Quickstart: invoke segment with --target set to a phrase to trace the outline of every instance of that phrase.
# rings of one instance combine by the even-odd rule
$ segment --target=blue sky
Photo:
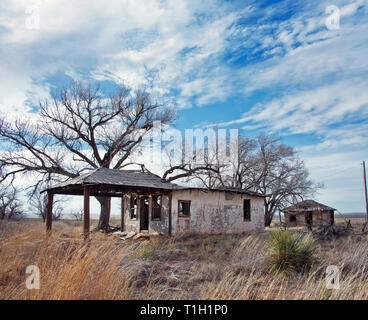
[[[298,148],[300,157],[304,159],[313,179],[326,185],[317,195],[317,199],[342,211],[364,211],[363,183],[361,161],[368,158],[368,0],[296,1],[160,1],[156,0],[128,1],[2,0],[0,4],[0,111],[10,115],[32,117],[39,97],[49,97],[50,91],[72,79],[102,82],[102,86],[111,87],[116,83],[134,86],[145,85],[161,103],[172,106],[178,110],[178,119],[174,126],[180,129],[199,127],[219,126],[225,128],[239,128],[244,135],[253,136],[261,133],[273,133],[281,136],[284,142]],[[339,29],[328,29],[325,21],[330,18],[325,8],[333,4],[339,9],[340,19]],[[39,28],[29,28],[32,13],[39,12]]]

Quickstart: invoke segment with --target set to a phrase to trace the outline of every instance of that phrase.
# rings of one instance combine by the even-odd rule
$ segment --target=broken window
[[[161,215],[162,199],[161,195],[154,195],[156,196],[152,196],[152,220],[161,220]]]
[[[179,200],[178,203],[178,215],[182,217],[189,217],[190,215],[190,201],[188,200]]]
[[[137,218],[137,207],[138,197],[136,196],[131,195],[130,200],[130,219],[132,219],[136,220]]]
[[[248,198],[246,201],[245,199],[243,205],[244,221],[251,221],[251,206],[250,201]]]
[[[290,215],[289,220],[289,222],[296,222],[296,216],[294,215]]]

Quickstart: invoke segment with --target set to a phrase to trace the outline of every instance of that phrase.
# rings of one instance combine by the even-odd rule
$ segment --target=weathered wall
[[[313,211],[312,215],[313,219],[313,226],[330,225],[331,222],[330,217],[330,212]],[[304,213],[300,213],[295,215],[296,219],[296,221],[290,222],[290,213],[284,213],[285,218],[285,222],[287,226],[292,227],[300,226],[304,226],[306,225],[305,220],[305,215]]]
[[[139,214],[137,216],[138,217],[135,221],[135,219],[130,219],[130,196],[132,195],[125,195],[124,197],[125,205],[124,224],[124,231],[132,231],[139,232],[140,227]],[[139,213],[140,205],[139,200],[138,203],[138,213]]]
[[[149,232],[155,232],[167,234],[169,233],[169,195],[162,195],[161,221],[156,221],[152,220],[152,209],[151,211],[152,203],[152,198],[150,197],[149,218]]]
[[[263,198],[257,197],[253,197],[243,194],[230,194],[234,197],[230,200],[226,200],[225,193],[217,191],[205,192],[198,190],[182,190],[178,191],[173,191],[172,200],[172,233],[188,231],[193,232],[205,232],[211,233],[216,232],[235,233],[256,231],[260,231],[264,230],[264,202]],[[178,200],[191,200],[190,211],[190,218],[178,217]],[[251,199],[251,221],[244,221],[243,216],[243,199]]]
[[[149,196],[149,232],[155,232],[168,234],[169,218],[169,197],[166,193],[166,195],[162,195],[162,199],[161,220],[157,221],[152,220],[152,196]],[[130,219],[130,194],[125,196],[124,197],[125,205],[125,209],[124,222],[125,226],[124,231],[131,231],[140,232],[140,201],[138,201],[137,213],[137,219]]]
[[[330,212],[314,212],[313,215],[313,226],[327,225],[331,225]]]
[[[305,215],[303,214],[299,214],[295,215],[296,220],[294,221],[290,221],[290,216],[292,215],[288,213],[284,213],[284,220],[287,226],[291,227],[304,226],[305,226]]]

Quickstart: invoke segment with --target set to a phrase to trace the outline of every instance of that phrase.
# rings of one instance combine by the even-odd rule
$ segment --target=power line
[[[367,216],[366,217],[368,223],[368,200],[367,187],[366,174],[365,161],[363,161],[363,172],[364,182],[365,196],[366,208],[366,212]]]

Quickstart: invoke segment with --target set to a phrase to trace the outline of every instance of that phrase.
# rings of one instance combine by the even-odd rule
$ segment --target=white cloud
[[[301,152],[301,156],[305,161],[310,171],[312,178],[319,182],[324,183],[325,188],[319,191],[316,198],[323,203],[329,204],[342,212],[364,212],[363,173],[361,164],[363,159],[368,157],[368,151],[364,150],[357,151],[345,152],[341,149],[340,151],[330,152],[315,152],[315,150],[311,150],[307,152]]]
[[[154,0],[142,1],[111,1],[107,4],[101,1],[86,1],[70,2],[61,0],[47,1],[36,0],[32,1],[20,0],[16,1],[3,1],[0,5],[0,42],[4,49],[1,64],[7,67],[3,74],[11,74],[16,79],[8,86],[16,89],[7,91],[8,100],[2,99],[1,108],[13,108],[14,103],[22,108],[30,92],[40,94],[45,84],[37,85],[57,72],[65,72],[74,76],[86,71],[93,77],[100,80],[109,79],[135,86],[145,82],[145,70],[159,70],[155,80],[155,90],[158,95],[168,95],[172,89],[185,91],[185,87],[190,85],[193,76],[209,80],[214,77],[207,73],[216,62],[216,57],[226,46],[226,35],[228,27],[236,20],[237,14],[229,11],[226,6],[215,0],[204,3],[192,0],[179,2]],[[31,6],[38,6],[40,15],[40,30],[30,30],[26,28],[27,10]],[[197,97],[200,105],[218,97],[213,93],[226,79],[219,79],[202,90],[202,94]],[[190,106],[189,98],[184,92],[178,99],[184,108]],[[0,79],[0,86],[5,83],[7,79]],[[18,81],[21,85],[15,86]]]

